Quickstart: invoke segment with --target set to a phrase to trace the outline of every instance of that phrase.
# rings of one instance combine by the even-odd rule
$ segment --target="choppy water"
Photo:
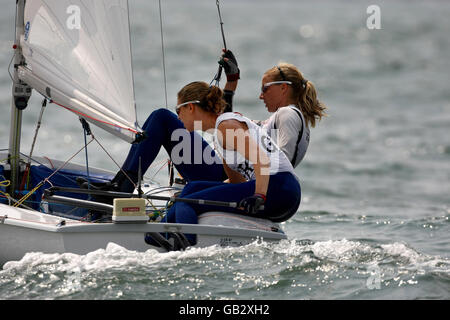
[[[144,253],[131,252],[112,244],[108,248],[85,255],[28,253],[21,261],[7,263],[0,272],[0,299],[450,299],[450,92],[449,88],[450,60],[449,19],[450,3],[442,1],[376,1],[381,9],[381,30],[368,30],[366,25],[368,1],[229,1],[221,1],[228,46],[237,54],[242,75],[235,101],[236,110],[256,119],[267,118],[268,114],[258,99],[261,74],[280,60],[296,64],[317,87],[321,100],[329,106],[329,116],[313,129],[310,148],[304,161],[296,170],[302,181],[303,202],[298,213],[283,226],[290,239],[277,244],[255,243],[239,249],[214,247],[162,254],[150,250]],[[221,44],[215,1],[170,1],[163,2],[169,106],[175,104],[176,91],[184,84],[197,79],[208,81],[213,77]],[[140,123],[155,108],[165,106],[161,62],[157,1],[130,0],[131,10],[136,93]],[[66,159],[83,144],[81,128],[76,117],[52,107],[47,110],[35,154]],[[4,138],[0,148],[8,148],[10,95],[11,83],[6,70],[11,57],[14,9],[12,1],[1,0],[3,9],[0,13],[0,64],[3,70],[0,74],[0,135]],[[39,97],[34,95],[24,117],[23,152],[28,153],[39,109]],[[107,134],[95,133],[120,163],[124,159],[128,146]],[[115,166],[102,151],[90,148],[90,164],[116,170]],[[159,168],[156,164],[167,156],[162,152],[146,176],[165,184],[165,170],[155,175]]]

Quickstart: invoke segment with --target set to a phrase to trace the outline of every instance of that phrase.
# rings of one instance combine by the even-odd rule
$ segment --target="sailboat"
[[[107,171],[73,163],[68,160],[58,160],[21,154],[20,146],[22,113],[26,110],[29,98],[33,90],[44,97],[42,109],[49,103],[76,114],[84,124],[92,124],[129,143],[138,143],[143,134],[138,124],[134,93],[128,0],[67,1],[55,0],[18,0],[16,4],[16,29],[10,138],[8,153],[0,154],[0,174],[0,266],[8,261],[21,259],[27,252],[62,253],[66,252],[84,254],[107,246],[111,241],[129,250],[142,251],[153,249],[161,252],[184,249],[188,246],[182,234],[196,234],[197,240],[196,247],[217,246],[238,246],[247,244],[259,239],[266,241],[277,241],[288,238],[278,224],[264,219],[222,212],[208,212],[199,216],[199,224],[162,223],[158,214],[172,202],[179,200],[176,196],[181,187],[163,186],[143,181],[134,195],[117,194],[113,205],[93,201],[96,190],[80,189],[76,179],[81,177],[92,183],[110,181],[113,174]],[[112,213],[112,219],[100,222],[86,218],[93,212],[99,211]],[[153,242],[146,241],[148,235],[168,234],[168,240],[157,245]]]

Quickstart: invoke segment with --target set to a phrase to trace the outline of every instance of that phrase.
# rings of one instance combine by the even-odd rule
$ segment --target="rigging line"
[[[115,160],[112,156],[104,147],[93,135],[92,137],[108,156],[115,164],[125,176],[133,185],[136,189],[136,185],[134,182],[129,176]]]
[[[219,20],[221,31],[222,38],[224,46],[224,49],[227,50],[227,46],[226,43],[224,30],[223,26],[224,24],[222,18],[220,9],[220,5],[219,0],[216,0],[216,4],[218,12]],[[218,70],[213,79],[210,83],[210,88],[215,80],[215,86],[219,86],[220,81],[222,73],[223,68],[222,65],[219,65]]]
[[[12,63],[14,60],[17,53],[17,51],[15,50],[13,55],[8,66],[8,73],[13,83],[14,81],[13,76],[11,72],[11,67]]]
[[[130,12],[129,5],[129,1],[127,0],[127,14],[128,22],[129,38],[130,58],[131,71],[132,77],[132,81],[133,85],[132,87],[135,116],[136,121],[135,126],[138,127],[137,114],[136,100],[135,87],[134,69],[133,64],[133,51],[132,46],[131,31]]]
[[[223,23],[220,9],[220,5],[219,0],[216,0],[217,9],[218,9],[219,20],[221,28],[222,37],[224,45],[224,49],[227,50],[227,47],[225,38],[224,29],[223,27],[224,23]]]
[[[86,173],[88,185],[88,191],[90,188],[90,181],[89,162],[88,152],[87,143],[87,136],[92,134],[90,127],[86,120],[85,120],[82,118],[80,118],[80,121],[82,125],[83,129],[84,140],[85,146],[85,155],[86,169]],[[88,200],[91,201],[91,196],[89,193],[87,201]]]
[[[169,164],[170,163],[165,161],[162,165],[151,178],[150,180],[153,181],[153,180],[160,171],[164,168],[169,165]]]
[[[46,178],[36,185],[36,187],[34,188],[21,198],[14,206],[14,207],[18,207],[20,205],[25,201],[42,186],[47,182],[51,184],[50,179],[57,173],[61,170],[74,158],[90,144],[94,139],[91,139],[88,143],[79,150],[67,160],[57,169],[51,174]]]
[[[167,110],[168,108],[168,103],[167,82],[166,69],[165,56],[165,52],[164,37],[163,28],[162,9],[161,0],[158,0],[159,6],[160,27],[161,46],[162,56],[163,77],[164,81],[165,106]],[[173,165],[170,165],[170,171],[173,172]]]
[[[52,170],[55,168],[52,162],[48,157],[44,156],[43,158],[44,158],[48,161],[51,166],[50,168],[48,165],[41,162],[34,158],[28,159],[50,170]],[[58,174],[59,176],[71,182],[77,183],[76,182],[75,180],[70,178],[63,174],[59,173]],[[28,158],[28,157],[25,153],[24,155],[21,151],[20,155],[26,158]]]
[[[163,69],[164,85],[165,97],[165,101],[166,109],[168,108],[168,104],[167,85],[166,71],[165,56],[165,50],[164,41],[163,28],[162,11],[161,0],[159,0],[159,6],[160,26],[161,45],[162,53],[162,63]]]
[[[11,206],[11,202],[17,203],[18,201],[10,196],[8,193],[3,193],[5,192],[0,191],[0,194],[8,200],[8,205]],[[30,208],[30,207],[23,204],[20,204],[20,206],[26,209],[33,211],[36,211],[32,208]]]
[[[41,126],[43,115],[47,104],[47,100],[45,97],[42,103],[40,114],[38,119],[37,124],[35,131],[29,156],[28,157],[28,163],[27,161],[25,172],[23,176],[21,185],[19,189],[20,190],[24,189],[25,183],[29,183],[30,170],[32,158],[33,153],[38,134],[39,131]]]
[[[40,114],[38,119],[37,126],[35,130],[35,134],[33,139],[32,146],[30,152],[28,164],[30,164],[34,149],[37,136],[41,126],[44,112],[47,104],[47,99],[44,98],[43,102],[42,103]]]

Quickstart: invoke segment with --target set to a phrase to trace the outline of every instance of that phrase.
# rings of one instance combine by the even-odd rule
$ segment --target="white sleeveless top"
[[[310,130],[300,109],[294,105],[289,105],[280,108],[268,119],[262,123],[262,128],[266,130],[273,140],[275,140],[280,148],[287,156],[294,168],[301,162],[305,155],[309,144],[310,136]]]
[[[249,119],[236,112],[229,112],[221,115],[217,118],[214,136],[213,138],[215,149],[225,162],[231,169],[240,173],[248,180],[255,180],[255,176],[253,164],[237,151],[224,149],[219,140],[217,135],[219,131],[217,129],[219,125],[222,121],[233,119],[246,124],[251,138],[258,143],[260,149],[264,151],[270,160],[270,174],[272,175],[281,172],[290,172],[295,175],[294,170],[291,163],[284,153],[271,138],[267,132],[267,131],[262,128]]]

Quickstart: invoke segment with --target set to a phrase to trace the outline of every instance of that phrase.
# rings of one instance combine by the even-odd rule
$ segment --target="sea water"
[[[86,255],[28,253],[19,261],[8,261],[0,272],[0,299],[450,299],[450,92],[449,87],[450,57],[450,3],[443,1],[263,1],[221,1],[221,9],[228,48],[236,54],[242,76],[234,100],[235,109],[254,119],[266,119],[269,115],[259,97],[262,73],[282,60],[293,63],[316,85],[320,100],[328,106],[328,115],[311,132],[311,143],[306,157],[296,170],[302,185],[302,203],[296,216],[281,225],[290,239],[277,243],[255,242],[242,248],[192,248],[182,252],[159,253],[153,250],[141,253],[130,251],[114,244]],[[136,102],[140,125],[154,109],[176,105],[176,93],[184,84],[196,80],[211,81],[217,68],[218,55],[223,47],[215,2],[203,0],[172,0],[162,2],[163,26],[168,101],[165,100],[158,8],[158,1],[131,0],[130,5]],[[83,132],[77,117],[50,105],[45,112],[34,154],[65,160],[83,145]],[[3,9],[0,13],[0,111],[0,149],[8,148],[11,94],[11,82],[7,69],[11,59],[14,29],[14,2],[1,0]],[[23,118],[22,152],[29,153],[42,98],[34,92]],[[97,137],[119,164],[123,161],[130,146],[92,126]],[[166,155],[163,149],[146,174],[147,178],[165,184],[167,180]],[[91,144],[88,149],[90,165],[117,171],[116,165],[101,149]],[[84,156],[78,156],[76,162],[85,163]]]

